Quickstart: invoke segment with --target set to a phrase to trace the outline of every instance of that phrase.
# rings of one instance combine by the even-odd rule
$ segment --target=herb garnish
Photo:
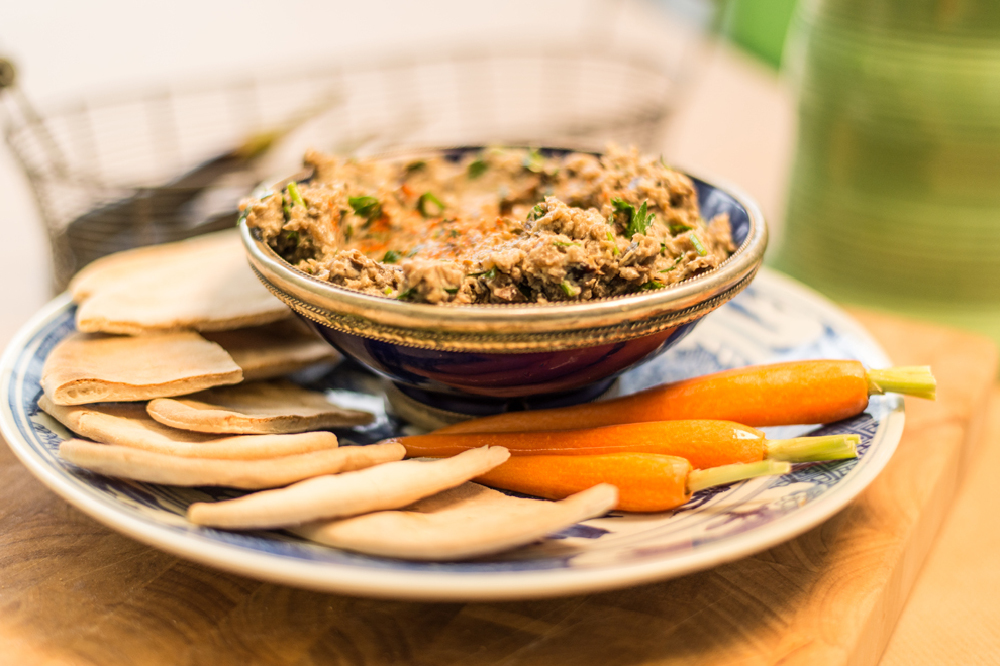
[[[671,271],[677,267],[684,257],[684,255],[682,254],[677,257],[672,265],[668,268],[662,269],[658,272],[662,273],[666,273]]]
[[[298,189],[296,181],[292,181],[287,185],[287,189],[291,203],[294,205],[298,205],[304,208],[307,207]]]
[[[619,255],[619,251],[613,233],[609,230],[607,233],[607,240],[613,243],[612,252],[615,256]]]
[[[382,263],[390,263],[388,264],[396,263],[402,256],[399,251],[390,249],[385,254],[382,259]]]
[[[427,218],[441,215],[445,209],[444,203],[432,193],[428,191],[420,195],[417,204],[417,209],[423,217]],[[432,204],[438,209],[436,213],[430,212],[427,208],[428,202]]]
[[[444,291],[449,294],[454,294],[458,293],[459,289],[459,288],[455,287],[457,288],[444,288]]]
[[[638,288],[638,291],[643,291],[660,289],[665,287],[666,285],[656,281],[651,281],[646,283],[645,283]]]
[[[620,199],[613,199],[612,202],[616,213],[622,213],[626,215],[628,220],[625,234],[628,239],[637,233],[645,234],[649,227],[655,221],[655,214],[647,214],[647,201],[643,202],[637,211],[632,204]]]
[[[581,247],[580,243],[575,242],[555,241],[553,243],[554,246],[563,247],[567,247],[572,246]]]
[[[529,212],[527,216],[527,221],[534,221],[545,215],[545,210],[543,204],[539,203],[534,206]]]
[[[468,274],[471,276],[482,276],[486,280],[491,280],[495,278],[497,273],[496,267],[494,266],[488,270]]]
[[[635,209],[633,205],[619,198],[614,198],[611,203],[614,209],[614,213],[623,213],[626,217],[626,226],[629,226],[635,214]],[[615,218],[614,214],[612,214],[609,224],[614,224]]]
[[[632,219],[627,232],[630,234],[638,233],[645,234],[655,220],[655,214],[651,213],[647,215],[647,204],[645,200],[641,205],[637,213]]]
[[[541,173],[544,165],[544,158],[537,148],[531,148],[523,160],[522,165],[525,169],[533,173]]]
[[[690,237],[691,243],[694,247],[697,252],[701,256],[705,256],[708,254],[707,250],[698,236],[692,234]]]
[[[368,222],[363,226],[367,226],[377,219],[381,217],[382,213],[381,204],[377,198],[370,196],[363,196],[359,197],[349,197],[348,202],[358,216],[365,218]]]
[[[580,286],[578,287],[565,280],[560,283],[561,290],[569,297],[574,297],[578,296],[581,292]]]
[[[415,287],[412,287],[402,292],[397,296],[397,300],[407,300],[415,293],[416,289]]]
[[[405,168],[407,174],[415,173],[423,170],[426,166],[426,162],[422,160],[419,160],[408,163]]]
[[[477,159],[470,163],[467,170],[468,179],[476,179],[483,175],[488,170],[488,163],[481,159]]]
[[[237,227],[241,223],[246,220],[250,213],[252,212],[253,206],[248,204],[244,208],[239,215],[237,219]]]

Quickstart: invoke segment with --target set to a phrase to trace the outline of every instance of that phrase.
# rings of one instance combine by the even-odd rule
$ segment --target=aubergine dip
[[[696,190],[689,178],[667,167],[660,158],[642,156],[635,150],[610,149],[601,156],[578,152],[549,156],[524,148],[487,148],[455,160],[446,157],[364,160],[308,152],[304,161],[315,173],[308,182],[289,184],[283,191],[244,202],[246,222],[285,260],[307,274],[342,287],[382,297],[434,304],[542,303],[606,298],[662,288],[715,268],[733,252],[729,221],[724,214],[706,222],[699,214]]]

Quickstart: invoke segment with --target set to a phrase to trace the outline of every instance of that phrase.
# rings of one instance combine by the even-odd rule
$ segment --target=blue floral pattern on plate
[[[861,438],[858,460],[801,465],[787,476],[753,480],[696,494],[686,506],[667,514],[645,515],[615,513],[581,524],[527,547],[503,555],[464,562],[422,563],[367,556],[309,544],[285,532],[229,532],[190,525],[183,515],[192,502],[235,497],[239,491],[210,488],[179,488],[103,477],[62,462],[57,447],[70,433],[36,407],[43,361],[51,347],[74,330],[72,304],[64,297],[53,302],[25,327],[5,353],[0,378],[0,427],[10,446],[36,476],[83,511],[114,528],[167,551],[231,571],[315,589],[378,596],[435,599],[517,598],[593,591],[684,574],[753,553],[790,538],[828,518],[865,487],[890,459],[903,428],[902,400],[893,396],[873,398],[865,414],[823,427],[791,427],[768,429],[771,437],[788,437],[808,433],[857,433]],[[658,383],[747,364],[806,358],[855,358],[874,368],[889,365],[887,357],[867,334],[832,305],[780,275],[764,270],[750,288],[714,313],[672,351],[621,376],[621,392],[630,393]],[[385,413],[378,381],[361,369],[343,366],[324,376],[299,375],[298,381],[326,388],[337,400],[378,412],[378,420],[370,426],[339,432],[342,443],[363,444],[404,431],[406,426]]]

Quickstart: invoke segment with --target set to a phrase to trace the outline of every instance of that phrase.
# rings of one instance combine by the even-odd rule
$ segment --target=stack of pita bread
[[[221,486],[258,491],[232,500],[192,504],[187,515],[193,523],[226,529],[288,528],[313,541],[360,552],[411,559],[444,560],[481,556],[522,545],[615,508],[618,490],[603,484],[557,503],[512,497],[470,481],[508,459],[506,448],[482,448],[443,460],[403,460],[406,451],[397,443],[341,447],[329,428],[365,425],[374,418],[370,413],[337,407],[323,394],[303,388],[281,377],[312,364],[337,362],[336,351],[293,318],[289,309],[262,286],[249,267],[237,232],[226,231],[172,244],[142,248],[105,257],[84,268],[71,283],[77,330],[52,349],[43,368],[40,408],[82,438],[63,441],[59,452],[66,461],[95,472],[148,482],[187,486]]]

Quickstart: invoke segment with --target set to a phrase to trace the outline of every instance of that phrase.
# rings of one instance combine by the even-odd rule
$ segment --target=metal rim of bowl
[[[264,286],[298,314],[337,331],[399,345],[449,351],[508,353],[569,349],[621,342],[654,334],[691,322],[724,304],[749,285],[763,261],[768,235],[765,221],[757,204],[740,189],[686,172],[682,172],[728,194],[747,211],[750,226],[746,239],[720,266],[672,286],[643,293],[573,303],[518,304],[436,305],[407,302],[366,294],[324,282],[289,265],[241,220],[238,228],[252,268]],[[406,156],[427,154],[407,152]]]

